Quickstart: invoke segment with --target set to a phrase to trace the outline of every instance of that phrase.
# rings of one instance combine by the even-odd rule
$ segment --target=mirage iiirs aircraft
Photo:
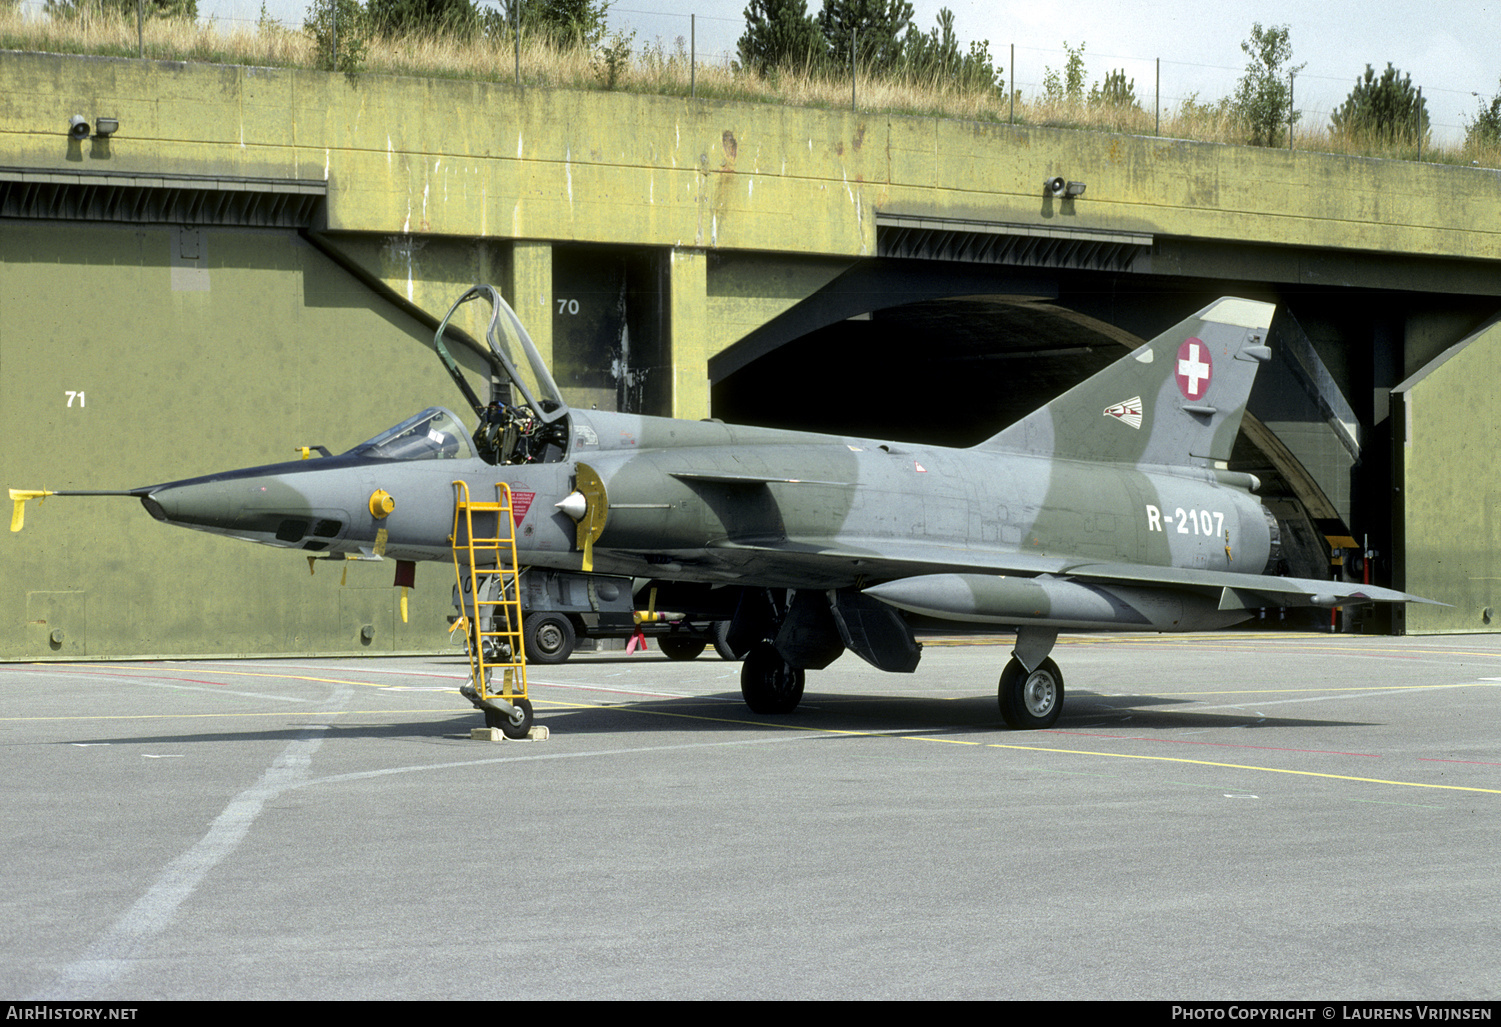
[[[24,499],[44,495],[136,495],[156,520],[318,555],[380,555],[399,561],[451,560],[456,478],[482,496],[504,481],[512,491],[519,562],[555,593],[642,595],[644,582],[657,589],[657,606],[729,623],[727,644],[744,657],[741,693],[756,714],[790,714],[802,698],[806,670],[823,669],[847,649],[883,671],[912,672],[922,654],[913,629],[1015,633],[1015,648],[998,682],[999,712],[1013,729],[1053,726],[1065,700],[1063,676],[1049,654],[1060,630],[1186,631],[1225,628],[1263,608],[1430,601],[1376,586],[1267,575],[1278,541],[1277,522],[1254,495],[1257,479],[1226,468],[1256,371],[1271,355],[1265,341],[1273,305],[1223,297],[985,442],[961,449],[569,408],[516,314],[492,287],[475,285],[458,300],[438,328],[434,347],[480,421],[473,433],[448,409],[430,408],[338,456],[237,470],[112,493],[12,492],[18,531]],[[485,346],[449,325],[460,306],[475,299],[490,303]],[[480,401],[459,363],[489,375],[489,401]]]

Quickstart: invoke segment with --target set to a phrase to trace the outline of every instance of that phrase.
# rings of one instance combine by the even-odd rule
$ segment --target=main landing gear
[[[999,680],[998,701],[1002,717],[1009,728],[1021,730],[1037,730],[1052,727],[1060,715],[1064,699],[1064,681],[1058,666],[1048,655],[1056,640],[1057,632],[1044,629],[1024,628],[1018,631],[1016,647]]]
[[[804,694],[805,670],[787,664],[771,641],[760,641],[746,657],[742,665],[741,684],[743,699],[752,712],[760,714],[788,714],[795,710]]]
[[[1013,730],[1039,730],[1051,728],[1060,718],[1065,696],[1064,679],[1057,665],[1048,655],[1058,639],[1056,629],[1025,627],[1018,630],[1012,657],[1001,674],[998,687],[998,707],[1005,724]],[[792,665],[772,639],[764,636],[752,644],[742,663],[741,688],[743,699],[752,712],[763,715],[786,715],[797,709],[805,689],[805,667]],[[792,634],[793,660],[815,654],[806,664],[817,670],[828,664],[836,654],[820,653],[806,635]],[[772,605],[769,634],[777,634],[781,629],[783,612]]]
[[[1000,712],[1007,726],[1014,729],[1044,729],[1052,726],[1060,716],[1064,695],[1063,679],[1055,662],[1048,658],[1030,672],[1018,659],[1014,658],[1007,665],[1000,678],[998,692]]]
[[[1012,657],[1001,675],[998,690],[998,702],[1002,717],[1008,727],[1018,730],[1038,730],[1052,727],[1060,716],[1064,699],[1064,681],[1057,664],[1045,656],[1030,671],[1019,657]],[[798,707],[804,690],[805,676],[804,670],[787,665],[772,643],[764,641],[756,646],[744,661],[741,678],[742,697],[752,712],[765,715],[790,714]]]

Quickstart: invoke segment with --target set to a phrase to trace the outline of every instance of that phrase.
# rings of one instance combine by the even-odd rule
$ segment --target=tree
[[[900,68],[903,51],[903,34],[911,28],[912,6],[907,0],[825,0],[819,19],[819,25],[830,57],[836,65],[846,67],[850,64],[852,44],[858,47],[857,59],[861,66],[876,72],[890,72]]]
[[[1367,64],[1363,77],[1357,78],[1355,86],[1345,101],[1331,114],[1331,126],[1334,132],[1362,140],[1389,144],[1421,140],[1427,136],[1428,122],[1426,103],[1419,89],[1414,89],[1408,75],[1403,75],[1389,62],[1384,72],[1377,78],[1371,66]]]
[[[629,69],[635,33],[631,31],[627,33],[614,33],[607,42],[601,43],[596,49],[591,65],[598,79],[605,88],[613,90],[617,87],[624,72]]]
[[[365,9],[357,0],[312,0],[302,30],[314,40],[320,68],[354,74],[363,68],[370,36],[369,18]]]
[[[909,27],[903,42],[903,53],[909,76],[953,83],[963,88],[1004,89],[1004,80],[998,77],[988,50],[988,40],[971,42],[967,52],[961,51],[954,27],[954,14],[949,8],[941,8],[937,16],[937,26],[924,35],[914,26]]]
[[[1066,102],[1076,104],[1082,102],[1085,79],[1084,61],[1082,55],[1087,44],[1082,43],[1076,48],[1071,48],[1065,40],[1063,46],[1068,56],[1062,76],[1049,66],[1045,66],[1044,83],[1045,100],[1052,103]]]
[[[824,41],[817,25],[806,9],[806,0],[753,0],[745,10],[746,30],[737,43],[739,58],[743,66],[759,74],[777,69],[809,66],[824,57]]]
[[[1475,120],[1466,125],[1466,148],[1501,145],[1501,92],[1487,102],[1481,99]]]
[[[535,18],[555,43],[561,45],[571,43],[591,49],[601,44],[607,32],[606,19],[611,0],[530,0],[523,6],[532,8]],[[524,13],[523,24],[527,20]]]
[[[372,30],[385,37],[417,33],[470,37],[479,25],[479,13],[473,0],[368,0],[368,13]]]
[[[518,21],[523,34],[541,35],[556,48],[575,44],[592,50],[602,44],[607,32],[606,19],[611,0],[499,0],[498,10],[486,9],[479,14],[479,22],[488,36],[508,36]]]
[[[1134,92],[1134,80],[1127,80],[1124,69],[1118,69],[1108,73],[1102,83],[1098,83],[1091,87],[1088,102],[1090,107],[1123,110],[1139,108],[1139,104]]]
[[[1264,29],[1259,22],[1253,24],[1250,39],[1241,44],[1242,50],[1251,57],[1245,74],[1238,83],[1235,98],[1236,113],[1247,130],[1251,145],[1279,146],[1282,130],[1297,117],[1291,110],[1291,79],[1304,66],[1286,67],[1292,56],[1288,25],[1274,26]]]

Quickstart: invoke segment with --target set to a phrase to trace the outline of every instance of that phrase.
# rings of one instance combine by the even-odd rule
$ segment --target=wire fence
[[[1087,90],[1110,72],[1121,71],[1132,86],[1137,104],[1156,122],[1192,105],[1211,106],[1234,94],[1246,67],[1119,54],[1083,53]],[[698,68],[730,69],[737,60],[736,42],[745,29],[744,19],[633,6],[609,8],[609,27],[616,38],[629,38],[634,59],[680,57]],[[1346,68],[1306,67],[1292,79],[1295,130],[1288,145],[1327,134],[1332,113],[1344,102],[1365,65]],[[286,29],[300,31],[310,8],[304,0],[198,0],[199,22],[225,33],[256,33],[271,21]],[[1461,145],[1481,106],[1498,93],[1498,83],[1475,83],[1471,89],[1424,87],[1422,92],[1429,118],[1430,145],[1453,148]],[[1047,95],[1046,79],[1050,72],[1062,77],[1069,61],[1069,50],[992,43],[990,53],[997,72],[1022,102],[1037,101]],[[19,0],[18,8],[27,19],[46,20],[45,0]],[[1405,69],[1420,85],[1423,69]],[[858,81],[852,94],[858,104]]]

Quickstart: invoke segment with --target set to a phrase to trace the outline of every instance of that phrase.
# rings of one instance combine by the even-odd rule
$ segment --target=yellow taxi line
[[[584,708],[621,709],[629,712],[711,722],[745,724],[783,730],[814,732],[845,736],[892,737],[902,740],[930,742],[1022,751],[1140,760],[1204,766],[1396,786],[1474,792],[1501,795],[1501,789],[1393,780],[1251,765],[1246,765],[1173,757],[994,743],[920,735],[899,734],[900,728],[889,731],[868,731],[833,729],[791,724],[765,724],[749,721],[621,706]]]

